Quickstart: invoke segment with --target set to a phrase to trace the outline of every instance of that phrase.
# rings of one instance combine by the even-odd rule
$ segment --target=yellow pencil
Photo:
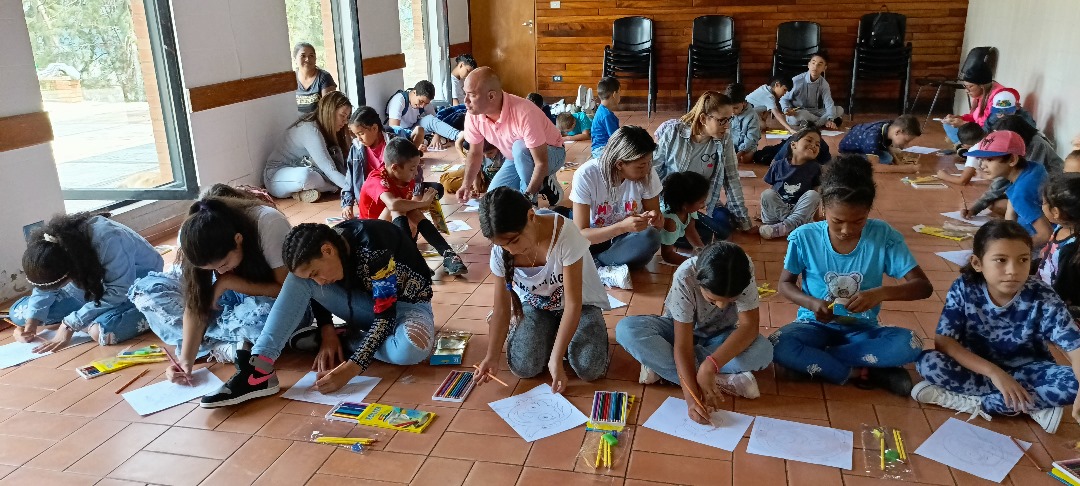
[[[906,453],[904,449],[902,440],[900,432],[898,429],[893,429],[894,440],[900,460],[907,460]]]
[[[604,442],[601,440],[598,444],[598,448],[597,455],[594,466],[594,468],[599,468],[600,463],[603,453],[603,446]]]
[[[883,471],[885,467],[885,439],[883,434],[880,438],[880,469]]]

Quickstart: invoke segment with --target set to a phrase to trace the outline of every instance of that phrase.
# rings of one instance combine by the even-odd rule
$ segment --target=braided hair
[[[499,235],[510,233],[519,233],[524,230],[528,222],[528,214],[533,204],[521,193],[508,187],[500,187],[488,192],[481,200],[479,207],[479,219],[481,231],[485,238],[491,240]],[[511,296],[511,313],[515,322],[520,322],[523,317],[523,308],[519,297],[513,290],[513,281],[515,269],[513,254],[503,248],[502,253],[503,272],[506,282],[506,287]]]
[[[824,174],[821,186],[821,193],[824,206],[828,206],[839,203],[860,206],[868,209],[872,207],[876,194],[876,185],[873,178],[873,167],[865,156],[852,154],[838,157],[831,162],[828,169]]]
[[[352,287],[351,283],[355,272],[350,272],[347,263],[350,259],[349,249],[345,239],[338,230],[324,224],[314,223],[302,223],[292,228],[285,238],[282,248],[282,256],[286,267],[291,273],[299,267],[321,257],[323,244],[328,243],[335,247],[340,257],[344,271],[344,286],[349,293],[348,305],[349,313],[348,323],[353,323]]]
[[[242,238],[241,246],[243,257],[239,265],[230,272],[248,281],[263,283],[274,282],[275,276],[263,254],[257,221],[247,213],[250,208],[261,206],[260,201],[252,199],[220,198],[211,197],[195,202],[190,206],[187,218],[181,226],[179,242],[182,252],[182,282],[187,308],[192,309],[203,318],[209,316],[212,307],[214,271],[200,268],[222,261],[236,246],[235,235],[240,234]]]
[[[45,226],[32,232],[22,258],[22,267],[28,281],[36,287],[45,290],[53,290],[61,287],[66,281],[70,281],[77,287],[84,291],[84,298],[99,304],[105,292],[103,279],[106,273],[92,244],[89,220],[98,214],[85,212],[75,214],[54,216]]]

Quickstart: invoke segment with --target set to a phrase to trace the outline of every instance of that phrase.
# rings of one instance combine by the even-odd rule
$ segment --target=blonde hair
[[[720,109],[720,108],[733,105],[731,98],[717,91],[705,91],[699,98],[691,110],[680,118],[681,122],[691,127],[691,133],[693,137],[699,135],[703,125],[697,121],[702,117]]]
[[[296,126],[304,122],[311,122],[315,123],[328,146],[337,146],[340,150],[343,157],[350,152],[351,134],[347,128],[348,123],[336,132],[331,131],[337,122],[336,111],[342,107],[349,107],[351,113],[352,104],[346,95],[339,91],[333,91],[320,98],[314,111],[302,115],[292,126]]]
[[[557,127],[561,130],[573,130],[576,125],[576,120],[571,113],[564,113],[559,114],[556,118],[556,123]]]
[[[644,156],[652,154],[658,146],[650,133],[640,126],[626,125],[614,131],[597,162],[601,170],[602,179],[607,187],[610,201],[614,201],[616,196],[618,163],[628,161],[636,160]],[[643,182],[646,186],[650,184],[654,172],[650,170]]]

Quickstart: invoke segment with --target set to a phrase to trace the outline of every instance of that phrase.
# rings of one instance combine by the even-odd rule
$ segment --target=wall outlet
[[[551,1],[550,4],[550,8],[554,9],[558,9],[561,8],[561,2],[559,1]]]
[[[563,81],[563,77],[560,75],[553,75],[552,78],[553,82],[561,82]]]
[[[30,237],[31,232],[40,227],[44,226],[44,221],[37,221],[39,222],[32,223],[24,226],[23,228],[24,238],[27,243],[29,243]]]

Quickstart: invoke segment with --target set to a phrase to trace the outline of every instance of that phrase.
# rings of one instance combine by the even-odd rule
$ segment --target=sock
[[[424,237],[426,241],[436,249],[440,255],[447,256],[454,254],[453,250],[441,234],[430,221],[425,218],[417,224],[418,233]]]
[[[252,363],[257,371],[263,374],[270,374],[274,372],[274,360],[264,356],[260,355],[256,355],[252,357]]]

